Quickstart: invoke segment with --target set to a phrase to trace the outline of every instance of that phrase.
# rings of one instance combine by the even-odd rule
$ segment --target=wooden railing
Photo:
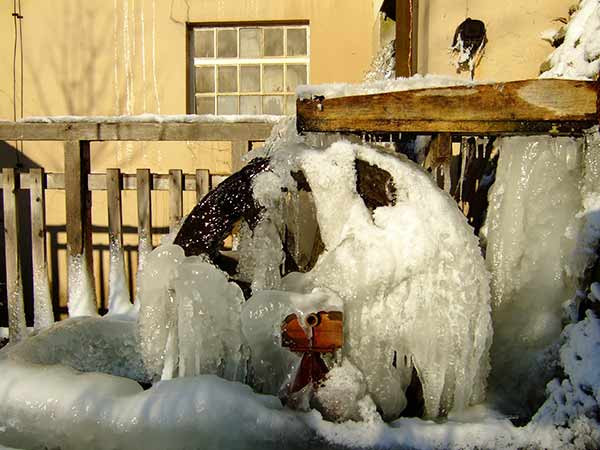
[[[119,169],[109,169],[104,173],[90,173],[91,143],[99,141],[232,141],[232,172],[242,167],[242,157],[256,141],[264,141],[269,135],[274,123],[271,119],[228,122],[189,117],[172,118],[168,121],[125,121],[115,118],[61,120],[54,122],[0,122],[0,141],[43,141],[51,140],[64,142],[64,173],[46,173],[39,168],[20,173],[14,168],[4,168],[0,180],[4,202],[4,227],[6,267],[6,287],[9,310],[9,337],[16,340],[25,335],[24,307],[20,259],[27,256],[19,254],[19,239],[31,239],[35,324],[52,322],[52,311],[38,301],[39,292],[49,292],[46,255],[45,194],[47,189],[65,190],[67,249],[68,256],[85,258],[88,279],[93,279],[92,248],[91,191],[107,191],[109,242],[123,247],[121,191],[137,190],[138,230],[138,243],[152,243],[152,215],[151,190],[168,191],[169,229],[173,228],[183,217],[183,191],[195,191],[198,200],[226,176],[211,174],[207,169],[197,169],[195,173],[184,174],[182,170],[172,169],[166,174],[151,173],[149,169],[138,169],[135,174],[121,173]],[[23,236],[19,224],[19,191],[29,191],[31,236]],[[77,279],[69,272],[68,280],[71,284]],[[148,248],[138,249],[147,253]]]

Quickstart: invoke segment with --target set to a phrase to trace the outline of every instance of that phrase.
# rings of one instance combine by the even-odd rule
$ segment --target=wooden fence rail
[[[6,262],[6,284],[9,314],[9,336],[11,340],[19,340],[28,332],[24,327],[24,302],[20,267],[19,240],[26,237],[20,236],[19,217],[19,191],[29,190],[31,207],[32,270],[34,277],[34,325],[40,329],[52,322],[52,312],[41,293],[49,292],[46,259],[44,202],[46,189],[65,190],[66,209],[67,254],[69,258],[80,258],[89,280],[93,280],[92,271],[92,250],[91,191],[107,191],[109,243],[114,243],[119,248],[123,248],[121,191],[137,190],[138,250],[142,256],[148,254],[152,247],[151,191],[169,191],[169,229],[173,229],[183,216],[183,191],[195,191],[198,200],[226,176],[211,174],[205,168],[185,175],[181,169],[173,169],[166,173],[150,173],[150,169],[138,169],[134,174],[124,174],[118,169],[110,169],[105,173],[90,173],[91,146],[95,141],[230,141],[232,145],[232,167],[234,171],[242,167],[242,155],[252,148],[253,142],[266,140],[276,122],[272,117],[257,117],[252,119],[231,121],[212,117],[192,116],[173,116],[157,118],[134,117],[127,119],[106,117],[90,118],[54,118],[17,122],[0,122],[0,141],[62,141],[64,145],[64,173],[46,173],[41,169],[33,169],[28,172],[19,172],[13,168],[4,169],[0,178],[4,203],[5,250]],[[68,282],[74,283],[76,278],[69,263]]]

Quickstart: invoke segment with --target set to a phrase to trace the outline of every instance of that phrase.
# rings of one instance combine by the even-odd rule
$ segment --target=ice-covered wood
[[[302,132],[414,132],[427,134],[441,132],[482,135],[491,134],[568,134],[577,133],[598,123],[597,92],[595,82],[586,81],[545,79],[516,81],[481,85],[459,86],[332,98],[298,99],[297,104],[297,129]]]
[[[147,256],[152,250],[152,245],[151,204],[152,175],[149,169],[137,169],[136,177],[137,185],[138,230],[138,271],[143,268]]]
[[[3,196],[4,218],[5,255],[6,267],[6,287],[8,304],[9,336],[10,341],[14,343],[22,339],[27,335],[27,331],[25,319],[19,252],[18,251],[19,233],[18,220],[17,181],[14,168],[3,168]]]
[[[30,183],[31,237],[33,274],[34,298],[34,325],[35,329],[41,329],[50,326],[54,321],[47,268],[45,238],[45,203],[44,172],[42,168],[32,168],[29,173]]]

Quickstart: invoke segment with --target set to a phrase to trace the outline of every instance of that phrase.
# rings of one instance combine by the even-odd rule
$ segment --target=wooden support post
[[[109,299],[108,308],[109,312],[120,314],[128,312],[128,308],[131,307],[125,272],[125,265],[123,255],[122,216],[122,210],[121,189],[122,187],[120,169],[107,169],[106,178],[107,199],[108,213],[108,227],[110,255],[109,286]]]
[[[18,180],[16,172],[14,168],[3,168],[3,175],[4,228],[5,238],[6,282],[8,305],[9,331],[9,338],[12,343],[15,343],[27,336],[27,331],[24,308],[19,251],[19,242],[18,203],[17,198]]]
[[[136,173],[137,189],[138,223],[138,271],[142,271],[146,257],[152,250],[151,199],[152,177],[149,169],[138,169]]]
[[[429,147],[429,151],[426,157],[425,164],[425,169],[431,170],[439,187],[449,192],[450,190],[450,162],[452,154],[452,137],[450,133],[438,133],[433,136]]]
[[[183,210],[182,203],[183,205],[182,182],[182,170],[178,169],[171,169],[169,172],[169,226],[171,233],[179,223],[183,215]]]
[[[231,172],[234,173],[240,170],[244,165],[242,158],[249,151],[250,145],[250,141],[232,141],[232,151],[231,155],[232,167]]]
[[[195,178],[196,182],[196,199],[198,203],[209,191],[210,189],[210,172],[206,169],[197,169]]]
[[[67,246],[68,258],[68,290],[69,316],[88,315],[97,315],[97,309],[93,282],[92,259],[91,197],[91,193],[88,189],[88,175],[90,171],[90,141],[65,141],[65,182]]]
[[[418,27],[418,0],[396,0],[396,37],[395,41],[396,77],[409,77],[417,73]]]
[[[32,168],[29,172],[29,182],[31,213],[31,237],[34,295],[34,328],[37,330],[45,328],[54,323],[54,317],[47,268],[45,234],[45,194],[44,171],[40,168]]]

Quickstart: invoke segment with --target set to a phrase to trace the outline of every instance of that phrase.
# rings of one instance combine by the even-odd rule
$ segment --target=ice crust
[[[87,261],[84,255],[74,255],[68,254],[68,309],[70,317],[87,316],[98,316],[94,287],[93,289],[93,280],[87,265]]]
[[[541,136],[535,138],[513,137],[500,140],[500,156],[496,173],[496,181],[490,193],[490,205],[486,224],[487,244],[486,261],[492,275],[492,289],[494,328],[494,343],[492,349],[492,388],[506,412],[532,414],[544,399],[544,385],[555,375],[555,345],[562,329],[562,305],[574,292],[575,284],[569,265],[575,248],[578,225],[575,217],[581,206],[579,188],[582,155],[580,142],[570,138]]]
[[[115,314],[122,315],[133,314],[135,306],[131,303],[129,289],[126,276],[123,249],[117,238],[111,240],[109,247],[110,262],[109,279],[109,314]]]

